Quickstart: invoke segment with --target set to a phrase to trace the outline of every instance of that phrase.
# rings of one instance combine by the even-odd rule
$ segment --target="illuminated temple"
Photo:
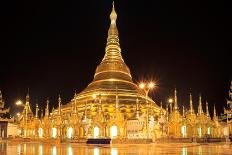
[[[39,107],[37,103],[36,108],[36,114],[34,115],[30,107],[29,98],[29,93],[27,96],[23,112],[19,119],[20,125],[20,136],[35,139],[48,139],[71,140],[79,141],[93,138],[110,138],[116,141],[120,141],[133,139],[150,140],[154,141],[159,138],[165,137],[184,138],[190,138],[195,137],[201,138],[205,136],[216,137],[223,137],[223,128],[218,121],[217,113],[215,107],[213,119],[209,116],[208,105],[206,103],[206,112],[203,111],[201,96],[199,98],[199,104],[197,112],[193,107],[192,97],[190,94],[189,110],[184,110],[181,113],[177,102],[177,91],[174,92],[174,102],[169,105],[164,109],[156,104],[152,99],[148,97],[148,93],[144,89],[140,89],[138,85],[133,82],[130,70],[123,59],[119,42],[119,33],[116,25],[117,15],[113,4],[113,7],[110,16],[110,24],[107,41],[105,49],[105,54],[101,62],[96,69],[93,80],[82,92],[75,94],[72,100],[63,106],[60,95],[58,98],[58,108],[49,112],[49,100],[47,100],[45,112],[40,116],[38,115]]]

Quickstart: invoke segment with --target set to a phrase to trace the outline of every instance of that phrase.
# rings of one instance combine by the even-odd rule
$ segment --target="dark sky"
[[[211,111],[214,103],[222,113],[222,107],[226,105],[226,99],[230,81],[232,76],[227,36],[229,32],[228,24],[231,18],[228,16],[229,12],[223,1],[169,1],[146,1],[116,0],[115,5],[118,16],[117,24],[119,32],[123,58],[131,70],[132,75],[135,82],[154,79],[159,86],[149,95],[159,104],[162,99],[164,103],[177,87],[179,105],[189,105],[188,95],[191,88],[196,111],[198,101],[198,94],[202,93],[204,105],[207,97]],[[25,99],[28,86],[30,90],[31,104],[33,108],[36,100],[44,107],[47,96],[51,99],[51,104],[57,107],[57,98],[60,93],[64,104],[74,96],[74,90],[80,91],[84,89],[93,78],[94,72],[103,57],[109,25],[109,15],[111,11],[111,0],[97,0],[49,1],[45,0],[39,1],[22,1],[6,1],[1,6],[1,36],[0,86],[6,103],[14,113],[19,109],[13,105],[17,99]]]

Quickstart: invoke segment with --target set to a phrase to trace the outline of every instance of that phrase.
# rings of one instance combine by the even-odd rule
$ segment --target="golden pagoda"
[[[130,70],[124,61],[121,54],[121,50],[119,42],[119,35],[118,30],[116,24],[117,16],[113,3],[112,13],[111,11],[110,17],[111,23],[108,32],[107,45],[106,43],[105,53],[104,57],[101,62],[97,67],[95,72],[93,81],[80,93],[77,95],[78,111],[84,111],[85,104],[87,104],[87,115],[91,115],[91,116],[95,115],[97,111],[98,103],[94,102],[93,104],[94,99],[93,96],[100,97],[101,99],[101,107],[105,114],[111,115],[115,112],[116,94],[117,94],[119,102],[118,107],[121,112],[125,114],[126,118],[131,118],[135,116],[136,110],[136,99],[139,98],[141,108],[141,112],[145,112],[146,97],[144,92],[134,83],[133,83],[131,74]],[[152,110],[158,114],[159,108],[152,99],[148,98],[148,99],[152,106]],[[68,107],[71,107],[71,102]],[[92,107],[92,109],[89,108]]]

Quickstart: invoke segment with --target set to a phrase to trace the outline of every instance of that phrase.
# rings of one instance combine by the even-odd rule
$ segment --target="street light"
[[[21,100],[17,100],[19,101],[16,101],[16,105],[19,106],[24,106],[23,102]]]
[[[139,84],[139,88],[143,90],[144,90],[146,99],[147,113],[146,125],[147,131],[147,140],[149,137],[149,125],[148,127],[149,123],[148,125],[149,121],[149,111],[148,98],[148,94],[150,90],[154,88],[155,84],[153,82],[145,83],[143,82]]]

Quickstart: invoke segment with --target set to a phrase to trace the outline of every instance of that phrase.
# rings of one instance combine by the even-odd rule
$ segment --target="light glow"
[[[57,129],[56,128],[52,128],[52,138],[56,138],[57,134]]]
[[[73,128],[71,127],[69,127],[67,133],[68,131],[67,136],[70,140],[71,139],[73,134]]]
[[[17,106],[19,106],[23,104],[24,103],[20,100],[19,99],[16,103]]]
[[[145,86],[145,84],[144,83],[140,83],[139,86],[142,90]]]
[[[148,86],[149,88],[153,88],[154,87],[154,83],[152,82],[150,82]]]
[[[173,99],[171,98],[169,99],[168,100],[169,103],[173,103]]]
[[[98,138],[99,136],[99,128],[98,127],[94,127],[94,138]]]
[[[187,135],[186,130],[186,126],[182,126],[181,129],[182,137],[185,138],[186,138]]]
[[[39,128],[39,138],[43,138],[43,129],[41,128]]]
[[[93,99],[96,99],[97,95],[95,94],[92,95]]]
[[[110,128],[111,136],[113,138],[117,137],[117,127],[118,126],[114,125]]]

